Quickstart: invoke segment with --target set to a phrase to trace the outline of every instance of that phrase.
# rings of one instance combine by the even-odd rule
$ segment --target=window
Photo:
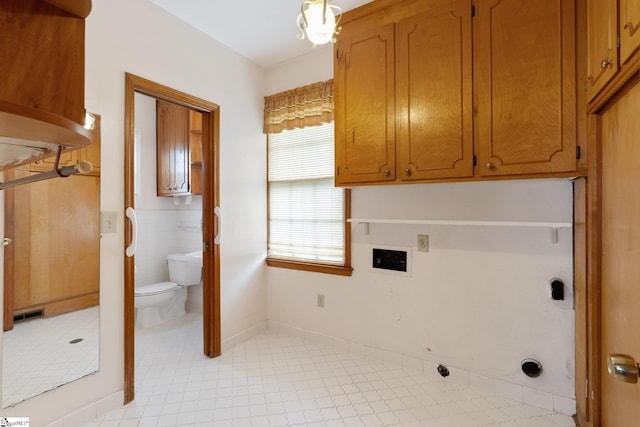
[[[350,262],[350,229],[346,226],[345,217],[350,208],[349,190],[334,187],[334,167],[333,122],[268,135],[268,178],[269,214],[268,265],[347,275],[351,273]]]

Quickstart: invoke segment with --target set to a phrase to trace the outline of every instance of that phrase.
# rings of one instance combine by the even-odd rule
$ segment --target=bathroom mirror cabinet
[[[91,144],[79,150],[63,153],[60,160],[60,167],[72,165],[80,161],[90,161],[94,169],[87,174],[45,180],[4,190],[4,292],[2,354],[2,407],[7,407],[95,372],[99,369],[100,193],[100,117],[96,115]],[[24,177],[54,169],[55,157],[28,164],[5,172],[5,180]]]

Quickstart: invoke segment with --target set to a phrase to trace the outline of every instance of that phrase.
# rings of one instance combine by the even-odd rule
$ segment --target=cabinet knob
[[[389,177],[391,174],[390,170],[388,169],[387,168],[384,172],[385,177]]]
[[[411,176],[411,170],[408,168],[405,169],[405,173],[407,176]]]
[[[495,165],[493,163],[489,162],[486,164],[486,168],[490,170],[491,170],[495,169]]]
[[[603,59],[601,63],[601,68],[604,69],[605,69],[610,66],[613,65],[613,61],[611,61],[607,59]]]

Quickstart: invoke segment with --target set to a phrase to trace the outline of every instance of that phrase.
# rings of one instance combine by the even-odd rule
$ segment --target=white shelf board
[[[552,243],[558,243],[558,230],[562,228],[572,228],[572,222],[524,221],[486,221],[464,220],[426,220],[404,219],[385,219],[363,218],[351,218],[346,221],[355,224],[364,224],[365,228],[365,234],[369,235],[369,224],[397,224],[420,225],[435,225],[458,226],[482,226],[505,227],[530,227],[547,228],[551,230],[551,237]]]
[[[403,224],[426,225],[442,225],[465,226],[492,226],[515,227],[532,227],[555,228],[572,228],[572,222],[553,222],[531,221],[485,221],[463,220],[423,220],[401,219],[374,219],[352,218],[346,221],[357,224],[368,223],[391,224]]]

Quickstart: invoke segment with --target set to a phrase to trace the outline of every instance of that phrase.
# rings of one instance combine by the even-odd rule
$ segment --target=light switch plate
[[[101,212],[100,217],[100,227],[101,233],[105,234],[116,233],[117,231],[117,212]]]
[[[420,252],[428,252],[429,248],[429,236],[427,235],[418,235],[417,240],[417,250]]]

